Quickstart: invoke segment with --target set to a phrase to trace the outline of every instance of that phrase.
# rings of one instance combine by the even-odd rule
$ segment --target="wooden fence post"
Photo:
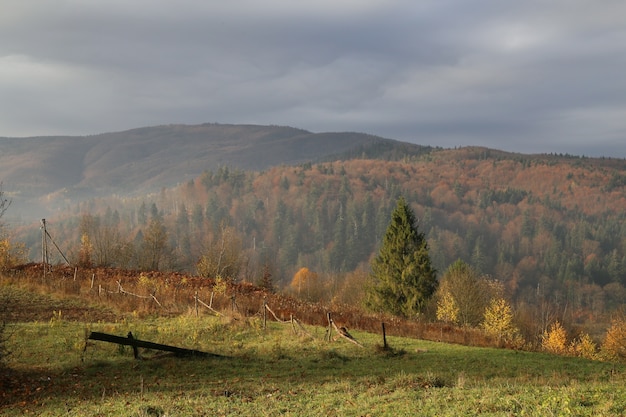
[[[386,323],[382,322],[382,326],[383,342],[383,348],[386,349],[387,349],[387,342],[386,337],[385,324]]]
[[[290,320],[293,332],[295,333],[293,334],[297,334],[297,331],[295,327],[294,319],[293,314],[290,314]]]
[[[329,311],[327,314],[328,325],[327,336],[327,340],[330,341],[331,341],[332,325],[332,321],[331,314]]]
[[[134,358],[137,359],[139,359],[139,354],[137,345],[134,343],[131,344],[131,345],[133,349]],[[127,335],[127,338],[131,340],[134,340],[134,338],[132,334],[133,333],[129,331]]]
[[[195,310],[196,316],[197,318],[199,314],[198,309],[198,292],[196,289],[195,294],[195,298],[194,296],[195,304]]]
[[[264,295],[263,302],[263,327],[264,331],[266,329],[267,315],[267,305],[266,298]]]

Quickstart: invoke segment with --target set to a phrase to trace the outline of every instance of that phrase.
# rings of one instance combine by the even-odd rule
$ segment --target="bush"
[[[552,353],[559,354],[563,354],[567,352],[567,335],[566,331],[560,323],[557,321],[550,326],[550,327],[542,336],[542,348],[547,351]]]
[[[579,356],[588,359],[597,359],[597,347],[595,342],[591,338],[588,334],[582,333],[578,338],[573,341],[570,347],[570,352],[575,356]]]
[[[626,359],[626,318],[622,316],[613,320],[611,326],[608,330],[602,347],[602,351],[609,359],[618,360],[622,360]]]

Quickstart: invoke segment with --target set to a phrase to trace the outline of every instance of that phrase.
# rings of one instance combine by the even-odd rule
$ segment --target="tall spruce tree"
[[[398,200],[385,234],[378,256],[371,262],[371,282],[367,289],[366,306],[373,311],[381,311],[405,317],[415,317],[423,310],[425,303],[434,293],[437,287],[436,270],[432,267],[429,255],[429,249],[423,233],[418,230],[415,214],[408,205],[405,199],[401,196]]]

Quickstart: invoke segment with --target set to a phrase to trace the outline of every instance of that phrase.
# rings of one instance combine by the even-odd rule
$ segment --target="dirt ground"
[[[10,286],[0,286],[0,308],[3,320],[8,323],[17,322],[47,321],[60,314],[63,320],[91,322],[104,321],[113,321],[119,316],[112,311],[103,307],[91,306],[84,302],[78,299],[59,299],[51,295],[28,291],[24,289]]]

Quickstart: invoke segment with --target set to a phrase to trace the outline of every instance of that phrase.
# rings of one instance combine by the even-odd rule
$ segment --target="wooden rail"
[[[130,331],[127,337],[123,337],[99,332],[91,332],[88,339],[92,340],[103,341],[123,345],[127,345],[133,347],[134,357],[139,360],[138,348],[144,348],[165,351],[174,353],[178,357],[187,357],[191,356],[196,357],[223,357],[221,355],[183,348],[135,339]]]

